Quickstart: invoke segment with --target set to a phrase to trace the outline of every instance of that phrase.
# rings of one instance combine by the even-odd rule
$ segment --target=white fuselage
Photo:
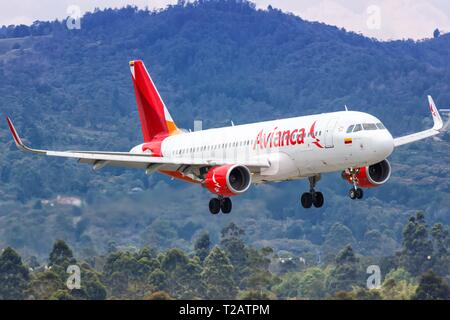
[[[357,168],[374,164],[386,159],[393,151],[394,147],[393,137],[377,118],[367,113],[348,111],[338,112],[292,118],[183,133],[166,138],[161,144],[161,152],[163,156],[185,159],[216,159],[221,162],[237,164],[266,159],[270,162],[270,168],[261,170],[253,173],[253,182],[272,181],[279,181],[303,178],[322,173],[344,170],[348,168]],[[362,130],[355,132],[347,132],[350,126],[361,124]],[[133,150],[140,150],[137,145]]]

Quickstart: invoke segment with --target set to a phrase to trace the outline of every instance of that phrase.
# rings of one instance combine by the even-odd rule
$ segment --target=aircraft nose
[[[372,141],[373,151],[382,158],[384,159],[391,155],[394,149],[394,140],[391,134],[386,130],[382,130],[384,131],[379,131]]]

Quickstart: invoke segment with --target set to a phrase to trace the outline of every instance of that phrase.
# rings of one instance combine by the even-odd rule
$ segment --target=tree
[[[268,247],[264,247],[263,249],[257,250],[253,248],[246,248],[246,265],[244,269],[241,273],[243,277],[239,285],[241,288],[252,289],[259,291],[268,290],[270,289],[274,282],[274,278],[273,274],[269,270],[269,266],[271,261],[268,256],[273,254],[273,249]]]
[[[298,291],[299,297],[305,297],[311,299],[320,299],[325,297],[326,293],[326,283],[327,273],[320,268],[314,267],[315,268],[310,268],[302,272],[300,280],[298,286]]]
[[[325,243],[325,247],[329,248],[332,250],[336,249],[341,248],[347,245],[352,245],[356,243],[356,241],[351,230],[343,224],[336,222],[330,229],[326,236]]]
[[[107,296],[107,292],[105,286],[98,280],[100,279],[94,279],[90,281],[88,281],[84,280],[84,282],[82,286],[85,292],[87,300],[105,300]]]
[[[57,291],[60,290],[67,291],[67,289],[64,282],[57,273],[52,270],[45,270],[35,274],[30,282],[29,296],[35,299],[43,300],[48,299]]]
[[[166,289],[167,287],[167,274],[160,269],[155,269],[149,276],[148,281],[154,291],[162,291]]]
[[[433,271],[442,276],[446,276],[450,274],[450,255],[448,249],[450,244],[449,231],[443,224],[439,223],[433,226],[431,230],[431,234],[433,241],[433,254],[431,258],[433,266]]]
[[[235,299],[237,292],[238,292],[237,287],[232,275],[234,271],[231,263],[224,251],[218,247],[216,245],[206,258],[204,263],[204,267],[201,275],[206,287],[206,296],[210,299]]]
[[[152,288],[148,281],[149,274],[161,266],[156,257],[156,253],[152,248],[145,247],[138,252],[120,251],[112,252],[107,256],[105,264],[103,268],[103,277],[105,284],[110,286],[112,294],[116,297],[125,296],[137,298],[142,298],[142,296]]]
[[[245,231],[237,226],[233,221],[221,230],[221,244],[230,259],[231,263],[234,267],[234,277],[236,282],[239,283],[245,275],[248,257],[246,248],[244,242],[241,237],[245,235]]]
[[[407,280],[397,280],[394,278],[389,278],[384,281],[380,290],[381,297],[385,300],[410,300],[414,295],[418,286]]]
[[[115,297],[119,297],[126,294],[127,293],[128,285],[128,279],[127,275],[122,272],[115,272],[111,275],[111,279],[107,282],[111,291],[111,294]]]
[[[450,286],[441,278],[431,271],[429,271],[422,275],[420,281],[413,299],[418,300],[450,300]]]
[[[332,296],[331,297],[332,300],[381,300],[381,298],[380,293],[376,290],[370,290],[363,288],[359,287],[355,287],[350,291],[340,291],[336,293]]]
[[[83,265],[81,271],[82,276],[81,287],[80,289],[75,289],[71,292],[74,296],[82,299],[93,300],[105,300],[107,296],[107,291],[105,286],[101,282],[99,278],[99,274],[93,270]]]
[[[277,295],[279,297],[283,299],[293,298],[297,298],[299,296],[298,287],[299,282],[301,277],[301,274],[297,272],[291,272],[293,273],[288,273],[283,275],[281,278],[281,282],[275,285],[272,289]]]
[[[74,297],[66,290],[59,290],[55,292],[49,297],[49,300],[74,300]]]
[[[343,291],[350,291],[353,284],[358,283],[359,278],[358,275],[358,264],[359,260],[357,259],[351,246],[352,245],[348,245],[340,251],[336,257],[335,262],[335,267],[333,268],[327,281],[328,283],[328,289],[330,292]]]
[[[391,280],[391,279],[397,282],[402,281],[407,281],[411,282],[413,278],[410,273],[403,268],[399,268],[391,270],[387,275],[386,274],[384,281]]]
[[[249,273],[242,281],[240,285],[242,288],[251,289],[259,291],[268,290],[274,282],[274,278],[272,274],[268,270],[254,269],[250,269]]]
[[[28,286],[29,276],[28,269],[23,265],[21,257],[11,248],[7,247],[2,253],[0,257],[0,300],[19,300],[25,298],[25,292]]]
[[[108,240],[107,249],[107,253],[109,254],[117,252],[117,244],[114,240],[110,240],[109,242]]]
[[[202,269],[198,258],[189,259],[185,253],[179,249],[172,249],[167,251],[161,262],[161,268],[167,276],[167,283],[168,291],[170,295],[177,298],[192,299],[203,296],[203,285],[200,274]]]
[[[403,239],[401,257],[401,265],[413,275],[416,276],[428,270],[432,265],[431,259],[433,254],[433,242],[429,239],[427,227],[423,213],[418,212],[416,216],[410,218],[403,231]]]
[[[435,29],[433,33],[434,38],[436,39],[440,37],[440,33],[441,34],[439,29]]]
[[[239,299],[244,300],[272,300],[276,299],[276,297],[272,292],[268,291],[255,290],[251,289],[253,290],[249,290],[241,291],[239,294]]]
[[[161,291],[157,291],[152,293],[151,294],[144,297],[144,300],[173,300],[173,299],[167,292]]]
[[[66,267],[70,264],[76,262],[74,258],[73,257],[73,253],[72,251],[66,243],[62,240],[57,240],[54,244],[51,252],[49,256],[49,266],[55,266],[55,265],[59,266]]]
[[[198,238],[196,240],[194,246],[195,254],[199,257],[201,262],[203,262],[206,257],[209,253],[211,244],[210,237],[208,232],[202,232]]]
[[[318,267],[313,267],[307,269],[300,273],[299,272],[291,273],[282,276],[281,282],[273,288],[277,295],[283,298],[291,298],[314,299],[321,299],[325,297],[327,292],[326,289],[327,272]]]

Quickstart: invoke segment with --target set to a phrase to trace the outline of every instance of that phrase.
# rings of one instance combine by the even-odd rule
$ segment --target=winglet
[[[6,117],[7,122],[12,135],[16,145],[20,150],[27,152],[35,153],[40,154],[45,154],[46,152],[42,150],[40,150],[32,149],[28,147],[23,143],[14,126],[13,123],[9,117]]]
[[[433,98],[429,95],[428,94],[429,107],[433,118],[434,124],[433,129],[439,131],[443,128],[443,121],[435,104]]]
[[[10,118],[8,117],[6,117],[7,122],[12,135],[16,145],[19,149],[21,149],[25,146],[24,145],[21,140],[20,137],[17,132]]]

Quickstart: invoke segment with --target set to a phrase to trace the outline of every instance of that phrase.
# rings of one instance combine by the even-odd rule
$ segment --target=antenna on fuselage
[[[234,123],[231,119],[230,121],[232,126],[234,126]]]
[[[348,111],[348,109],[347,105],[343,106],[345,107],[345,111]]]

